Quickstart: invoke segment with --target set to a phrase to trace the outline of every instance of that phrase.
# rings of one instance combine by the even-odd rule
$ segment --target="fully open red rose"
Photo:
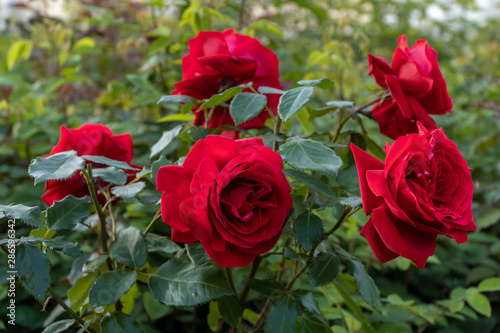
[[[51,150],[50,155],[53,155],[65,151],[75,150],[79,156],[88,155],[95,155],[104,156],[116,160],[126,162],[130,164],[133,158],[133,143],[130,134],[114,135],[109,128],[101,124],[87,124],[75,129],[69,129],[62,125],[61,130],[60,139],[57,145]],[[83,197],[90,194],[84,178],[78,174],[66,180],[54,181],[48,181],[45,186],[46,193],[41,197],[50,207],[54,201],[61,200],[68,195],[72,195],[76,197]],[[102,194],[97,196],[101,204],[105,204],[105,199]],[[101,182],[102,187],[107,184]]]
[[[429,46],[426,40],[418,40],[414,46],[408,48],[406,36],[402,35],[398,40],[399,44],[394,53],[391,67],[386,59],[368,54],[368,60],[369,66],[368,75],[373,75],[377,83],[383,88],[389,89],[391,98],[380,103],[372,109],[372,114],[379,124],[381,129],[381,133],[394,139],[407,134],[417,132],[416,122],[420,121],[427,129],[436,129],[436,124],[429,114],[444,114],[452,111],[452,101],[447,92],[447,87],[440,70],[437,60],[437,52]]]
[[[232,30],[227,30],[223,32],[200,31],[197,36],[189,41],[189,54],[182,59],[183,80],[174,84],[176,88],[171,94],[176,95],[185,95],[200,99],[207,99],[233,86],[253,82],[253,88],[257,90],[261,86],[265,86],[282,89],[279,80],[279,66],[277,56],[270,50],[262,45],[257,39],[236,33]],[[223,125],[235,125],[227,108],[218,105],[214,111],[209,122],[209,128],[217,128]],[[238,126],[247,129],[263,127],[266,119],[271,115],[264,109],[259,115]],[[267,105],[276,115],[280,95],[274,94],[266,95],[268,100]],[[205,123],[205,112],[197,112],[197,107],[193,110],[196,116],[194,124],[201,125]]]
[[[427,260],[435,251],[437,234],[441,234],[453,238],[458,243],[467,242],[467,231],[476,229],[473,218],[471,206],[473,187],[470,170],[455,144],[444,135],[442,129],[428,131],[419,123],[419,133],[398,138],[391,147],[387,144],[385,148],[387,155],[385,164],[351,143],[351,147],[357,167],[364,210],[366,215],[373,214],[360,233],[366,238],[379,261],[386,262],[400,256],[411,259],[419,268],[423,268]]]
[[[255,259],[257,255],[267,252],[275,245],[281,234],[283,226],[292,204],[291,189],[287,180],[282,171],[283,164],[280,156],[269,148],[265,146],[260,138],[236,140],[220,136],[209,135],[206,139],[197,141],[181,166],[163,166],[158,172],[156,181],[158,191],[162,191],[161,204],[162,217],[165,223],[172,226],[172,241],[187,243],[200,242],[210,257],[219,265],[225,267],[244,267]]]

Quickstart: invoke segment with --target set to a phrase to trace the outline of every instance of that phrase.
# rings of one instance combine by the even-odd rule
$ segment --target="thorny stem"
[[[263,331],[262,330],[262,328],[265,322],[264,318],[266,313],[272,302],[272,297],[268,298],[262,310],[259,315],[258,319],[255,324],[252,330],[251,329],[251,333],[255,333]]]
[[[232,275],[231,268],[229,267],[225,267],[225,271],[231,288],[236,296],[236,293],[237,295]]]
[[[51,286],[49,286],[48,290],[50,293],[52,297],[65,311],[82,326],[85,324],[83,320],[69,307],[66,304],[57,294]]]
[[[102,248],[103,253],[108,253],[109,249],[107,243],[107,236],[108,236],[106,228],[106,223],[105,216],[99,203],[95,189],[92,179],[92,166],[89,162],[87,165],[87,170],[82,171],[83,176],[86,180],[90,195],[93,203],[96,209],[100,224],[100,240]],[[106,261],[108,269],[111,271],[112,269],[111,261],[110,261],[109,256]]]
[[[146,236],[152,227],[155,221],[158,220],[161,215],[161,209],[158,209],[155,215],[145,230],[143,234],[143,236]]]
[[[241,306],[242,305],[243,305],[249,292],[250,288],[249,284],[250,280],[254,277],[257,272],[259,265],[262,260],[262,256],[257,256],[255,260],[253,261],[251,270],[245,282],[245,284],[243,289],[238,300]]]

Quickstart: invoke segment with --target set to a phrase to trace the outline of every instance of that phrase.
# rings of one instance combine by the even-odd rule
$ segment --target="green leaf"
[[[65,236],[59,236],[48,240],[44,240],[43,245],[50,249],[62,251],[66,255],[74,257],[78,257],[83,255],[83,252],[79,244],[70,242]]]
[[[173,115],[169,115],[161,118],[156,122],[164,122],[183,121],[187,121],[191,122],[195,119],[195,115],[191,114],[175,114]],[[185,106],[190,105],[194,107],[197,104],[188,104]]]
[[[301,333],[330,333],[332,332],[329,325],[323,317],[319,314],[313,314],[306,312],[300,317],[300,321],[302,326]]]
[[[341,197],[332,199],[328,201],[321,206],[325,207],[329,207],[334,206],[340,204],[344,206],[348,206],[354,208],[354,209],[362,205],[362,201],[361,197],[353,196],[349,197]]]
[[[39,207],[30,207],[19,204],[17,205],[10,205],[8,206],[0,205],[0,213],[2,213],[6,216],[11,219],[17,220],[18,219],[31,226],[44,229],[44,226]]]
[[[299,87],[287,91],[281,96],[279,101],[278,108],[278,113],[284,122],[285,121],[292,117],[298,111],[309,101],[312,96],[314,91],[314,87]]]
[[[261,86],[258,88],[258,92],[262,94],[283,94],[286,92],[283,90],[274,88],[265,86]]]
[[[283,251],[283,255],[287,258],[294,261],[299,259],[299,257],[295,250],[287,246],[288,247],[285,247]]]
[[[497,223],[500,219],[500,209],[498,208],[491,208],[481,214],[475,219],[475,223],[478,228],[479,229],[483,229]]]
[[[485,316],[490,317],[491,315],[491,306],[489,301],[487,297],[482,294],[478,293],[471,293],[467,295],[466,299],[468,304],[477,312]]]
[[[100,321],[100,333],[143,333],[144,331],[140,324],[131,316],[125,314],[120,312],[114,312],[107,315]]]
[[[333,110],[341,109],[348,110],[352,110],[354,107],[354,102],[350,101],[330,101],[325,104],[329,107],[333,107]]]
[[[100,255],[94,259],[84,264],[83,269],[83,273],[91,273],[95,272],[100,269],[100,268],[108,258],[108,255]]]
[[[65,319],[67,320],[63,320],[56,322],[55,322],[45,328],[42,332],[43,333],[56,333],[65,332],[75,323],[75,319]]]
[[[12,43],[9,48],[7,52],[6,62],[7,64],[7,70],[10,71],[13,67],[17,60],[22,58],[26,60],[29,59],[33,46],[33,41],[29,40],[19,40]]]
[[[256,291],[262,294],[267,297],[273,297],[281,295],[286,293],[286,288],[280,283],[273,279],[260,280],[253,278],[249,282],[251,289]]]
[[[323,226],[323,221],[316,215],[309,211],[301,214],[296,218],[293,224],[297,240],[304,250],[309,251],[319,240],[322,236],[324,231]]]
[[[160,156],[160,158],[154,162],[152,163],[151,170],[151,176],[153,180],[154,183],[156,183],[156,176],[159,169],[163,166],[167,165],[171,165],[174,163],[163,156]]]
[[[328,173],[336,177],[338,172],[343,163],[341,158],[337,156],[333,150],[328,148],[322,144],[314,141],[306,140],[292,140],[280,146],[280,153],[284,161],[293,167],[300,169],[312,170]]]
[[[378,312],[381,313],[382,310],[380,300],[380,292],[376,285],[374,281],[366,271],[363,264],[357,260],[349,259],[347,267],[349,271],[354,277],[359,291],[361,295],[368,305]]]
[[[66,151],[47,157],[48,158],[37,157],[30,165],[28,171],[29,175],[35,178],[35,184],[49,180],[62,180],[70,178],[78,171],[82,170],[85,165],[84,159],[78,156],[75,151]]]
[[[325,9],[323,8],[318,4],[314,1],[310,0],[290,0],[295,3],[296,3],[300,6],[308,9],[313,13],[319,18],[324,20],[328,20],[328,15]]]
[[[114,160],[104,156],[85,155],[81,157],[88,161],[109,166],[114,167],[125,170],[129,170],[140,171],[140,169],[131,166],[127,163],[122,161]]]
[[[291,297],[288,296],[283,299],[275,303],[271,308],[266,322],[265,331],[267,333],[286,333],[297,332],[299,323],[299,307],[297,302],[293,301]]]
[[[335,195],[331,188],[323,182],[317,178],[311,175],[301,171],[294,169],[284,169],[283,171],[285,175],[298,180],[307,186],[312,192],[316,192],[321,193],[328,197],[335,197]]]
[[[222,296],[218,301],[219,312],[223,317],[228,324],[233,327],[238,327],[241,321],[242,317],[243,311],[236,299],[232,296]]]
[[[183,262],[175,260],[169,260],[165,264],[161,265],[157,271],[150,276],[148,283],[151,292],[158,301],[166,305],[181,306],[192,306],[207,302],[216,298],[227,295],[233,295],[233,292],[227,282],[223,272],[219,269],[213,266],[209,265],[202,266],[195,269],[191,262]]]
[[[120,269],[106,272],[99,276],[95,281],[94,285],[91,287],[89,295],[89,300],[91,307],[110,305],[117,302],[123,294],[124,294],[130,289],[137,279],[137,272],[126,269]]]
[[[334,85],[334,81],[330,79],[326,78],[321,78],[323,79],[309,80],[302,80],[297,82],[299,85],[306,86],[310,87],[315,86],[323,90],[325,90],[333,86]]]
[[[182,248],[174,242],[164,236],[157,235],[152,233],[147,233],[146,240],[148,248],[148,252],[161,252],[167,254],[172,254],[177,252],[181,250]]]
[[[71,195],[69,195],[62,200],[54,202],[52,206],[47,209],[46,222],[49,229],[56,230],[62,230],[74,228],[79,223],[83,222],[90,214],[90,210],[92,205],[90,197],[86,196],[82,198],[77,198]]]
[[[67,295],[68,299],[72,302],[73,302],[84,295],[86,293],[95,277],[98,276],[96,272],[78,278],[72,288],[68,290]]]
[[[197,140],[205,139],[209,133],[207,129],[203,127],[197,126],[195,126],[188,129],[187,132],[190,138],[195,142],[199,141]]]
[[[313,260],[310,267],[308,271],[311,287],[314,288],[319,286],[323,286],[331,282],[338,275],[340,267],[340,260],[336,255],[332,253],[320,252]]]
[[[148,252],[146,241],[140,230],[135,227],[131,226],[120,230],[115,241],[110,248],[110,256],[118,262],[127,266],[134,268],[138,268],[144,265],[146,261]]]
[[[113,167],[109,167],[107,168],[101,168],[93,169],[92,173],[93,177],[97,177],[106,182],[116,185],[124,185],[127,181],[127,176],[125,172],[121,169],[120,169]]]
[[[492,278],[488,278],[484,280],[478,285],[478,289],[480,292],[484,292],[499,291],[500,289],[500,278],[494,277]]]
[[[338,293],[342,298],[346,304],[347,306],[356,317],[361,321],[364,326],[368,326],[367,321],[363,313],[357,304],[352,299],[344,290],[341,286],[334,281],[332,284]]]
[[[233,87],[226,90],[222,93],[214,95],[209,99],[203,103],[200,107],[197,112],[201,111],[208,108],[214,107],[218,105],[227,101],[242,91],[246,88],[250,87],[252,84],[250,81],[250,83]]]
[[[153,321],[160,318],[165,316],[173,311],[172,308],[170,308],[158,302],[152,295],[149,291],[145,291],[143,299],[144,307],[145,308],[147,313],[151,319]]]
[[[154,157],[160,153],[165,149],[178,137],[181,132],[183,128],[183,125],[179,125],[174,128],[170,130],[166,131],[163,132],[161,137],[151,148],[150,158]]]
[[[144,189],[146,185],[145,182],[140,181],[138,182],[127,185],[121,186],[116,186],[112,188],[111,189],[111,193],[116,196],[118,196],[124,198],[130,198],[134,197]]]
[[[318,314],[322,314],[318,307],[314,301],[314,298],[312,292],[308,291],[300,290],[296,290],[298,291],[294,291],[293,295],[297,301],[303,305],[305,309],[312,313]]]
[[[220,312],[218,305],[218,301],[211,301],[209,305],[209,312],[207,316],[207,323],[209,327],[211,332],[218,333],[222,329],[221,325],[221,321],[223,318]]]
[[[160,98],[157,103],[159,104],[162,103],[184,103],[186,104],[191,103],[195,103],[199,100],[190,96],[180,95],[165,95]]]
[[[50,262],[42,252],[39,247],[25,243],[20,243],[16,248],[16,270],[22,284],[39,302],[43,302],[45,299],[45,291],[50,287],[51,278],[49,273],[50,267]]]
[[[232,118],[237,126],[259,115],[267,103],[267,97],[261,94],[247,93],[238,93],[231,102],[229,110]]]
[[[190,244],[186,244],[186,247],[188,255],[192,262],[195,268],[206,263],[210,261],[211,259],[208,255],[205,250],[200,243],[194,243]]]

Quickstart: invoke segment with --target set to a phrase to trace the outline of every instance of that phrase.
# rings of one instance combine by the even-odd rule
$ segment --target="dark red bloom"
[[[220,136],[209,135],[206,139],[197,141],[181,166],[172,165],[161,167],[157,175],[157,190],[162,192],[161,203],[162,219],[172,227],[172,241],[187,243],[200,242],[210,257],[219,265],[225,267],[244,267],[255,259],[257,255],[267,252],[275,245],[279,238],[293,201],[290,194],[291,188],[282,170],[283,165],[281,157],[271,149],[263,145],[263,141],[259,138],[236,140]]]
[[[467,232],[476,229],[471,209],[473,190],[473,184],[470,170],[455,144],[445,136],[442,129],[428,131],[419,123],[419,134],[412,134],[396,139],[392,146],[386,145],[386,162],[384,163],[352,144],[351,149],[354,155],[359,177],[364,210],[366,215],[373,214],[360,233],[366,238],[379,261],[386,262],[400,256],[411,259],[419,268],[423,268],[427,260],[435,251],[437,234],[441,234],[452,238],[458,243],[467,242]]]
[[[446,83],[441,73],[437,59],[437,52],[429,46],[426,40],[418,40],[414,46],[408,48],[406,36],[404,35],[398,38],[399,45],[395,50],[392,61],[392,66],[389,65],[386,59],[368,54],[368,60],[369,66],[368,75],[373,75],[378,85],[390,91],[392,97],[376,105],[372,110],[372,114],[379,124],[382,134],[395,139],[408,133],[414,133],[418,131],[416,123],[420,121],[427,129],[437,129],[436,124],[429,114],[434,114],[438,115],[452,112],[452,101],[447,92]]]
[[[109,128],[101,124],[87,124],[75,129],[69,129],[62,125],[61,130],[60,139],[56,146],[51,150],[50,156],[61,152],[75,150],[79,156],[88,155],[93,155],[104,156],[116,160],[126,162],[130,164],[133,158],[133,143],[130,134],[114,135]],[[48,181],[45,186],[46,191],[41,198],[50,206],[56,201],[61,200],[68,195],[72,195],[76,197],[83,197],[90,194],[84,178],[76,173],[74,176],[66,180],[52,181]],[[99,199],[102,205],[106,202],[103,195],[99,195]],[[102,187],[107,184],[101,182]]]
[[[223,32],[200,31],[197,36],[189,41],[189,54],[182,59],[183,80],[174,84],[176,88],[171,94],[176,95],[185,95],[200,99],[207,99],[214,95],[222,92],[231,87],[246,83],[253,82],[253,88],[257,90],[261,86],[265,86],[282,89],[279,80],[279,65],[277,56],[269,49],[263,46],[257,39],[236,33],[232,30],[227,30]],[[217,106],[209,122],[209,128],[217,128],[223,125],[235,125],[230,115],[228,108]],[[266,119],[271,115],[264,108],[260,115],[238,126],[247,129],[263,127]],[[276,115],[279,95],[269,93],[267,105]],[[196,116],[194,125],[202,125],[206,122],[204,112],[196,112],[198,108],[193,109]]]

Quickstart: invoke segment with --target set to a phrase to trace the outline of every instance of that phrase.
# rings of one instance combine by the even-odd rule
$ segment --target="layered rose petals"
[[[379,261],[386,262],[400,256],[411,259],[419,268],[423,268],[429,256],[433,255],[436,245],[436,238],[438,234],[453,238],[458,243],[467,242],[467,232],[476,229],[473,219],[471,205],[472,201],[473,187],[470,170],[455,144],[444,135],[442,129],[429,131],[418,122],[419,133],[398,138],[392,146],[386,145],[386,163],[382,162],[352,144],[351,148],[357,166],[365,215],[373,214],[361,233],[369,243]]]
[[[292,204],[291,189],[282,171],[283,164],[280,156],[269,148],[264,146],[262,140],[258,138],[235,140],[219,136],[210,135],[206,139],[198,141],[187,156],[182,166],[163,166],[157,174],[157,189],[162,192],[161,206],[163,221],[172,227],[172,240],[185,243],[200,242],[211,258],[219,265],[225,267],[243,267],[253,261],[257,255],[267,252],[275,245],[281,234],[283,226]]]
[[[174,84],[176,88],[171,94],[176,95],[185,95],[200,99],[207,99],[214,95],[234,86],[252,82],[254,90],[261,86],[266,86],[280,89],[278,59],[272,51],[262,45],[257,39],[236,33],[232,30],[227,30],[223,32],[205,31],[199,32],[197,36],[189,41],[189,54],[182,59],[183,80]],[[214,110],[209,121],[209,128],[217,128],[224,125],[235,125],[227,108],[218,105]],[[271,115],[264,109],[260,114],[239,126],[246,129],[263,127],[266,119]],[[276,115],[279,95],[271,94],[267,96],[267,107]],[[204,112],[197,112],[198,108],[192,109],[195,114],[194,125],[204,125],[206,121]]]
[[[452,111],[452,101],[447,92],[446,83],[441,73],[437,59],[437,52],[431,48],[425,40],[418,40],[412,48],[408,48],[406,36],[404,35],[398,38],[399,46],[395,49],[391,67],[386,60],[369,54],[368,59],[369,68],[368,75],[373,75],[378,85],[390,91],[391,98],[382,101],[373,107],[372,114],[380,126],[382,134],[395,139],[408,133],[417,133],[417,121],[421,122],[427,129],[436,129],[436,124],[428,114],[444,114]]]
[[[79,156],[90,155],[104,156],[116,160],[125,162],[130,164],[133,158],[133,143],[129,134],[116,135],[107,127],[101,124],[87,124],[75,129],[69,129],[63,125],[61,129],[60,139],[56,146],[51,150],[50,155],[66,151],[75,150]],[[45,192],[42,198],[50,207],[54,202],[61,200],[68,195],[72,195],[78,197],[83,197],[89,194],[88,188],[83,177],[77,174],[66,180],[48,181],[45,186]],[[105,203],[105,197],[101,194],[97,196],[101,204]],[[100,185],[104,186],[106,185],[103,181]]]

